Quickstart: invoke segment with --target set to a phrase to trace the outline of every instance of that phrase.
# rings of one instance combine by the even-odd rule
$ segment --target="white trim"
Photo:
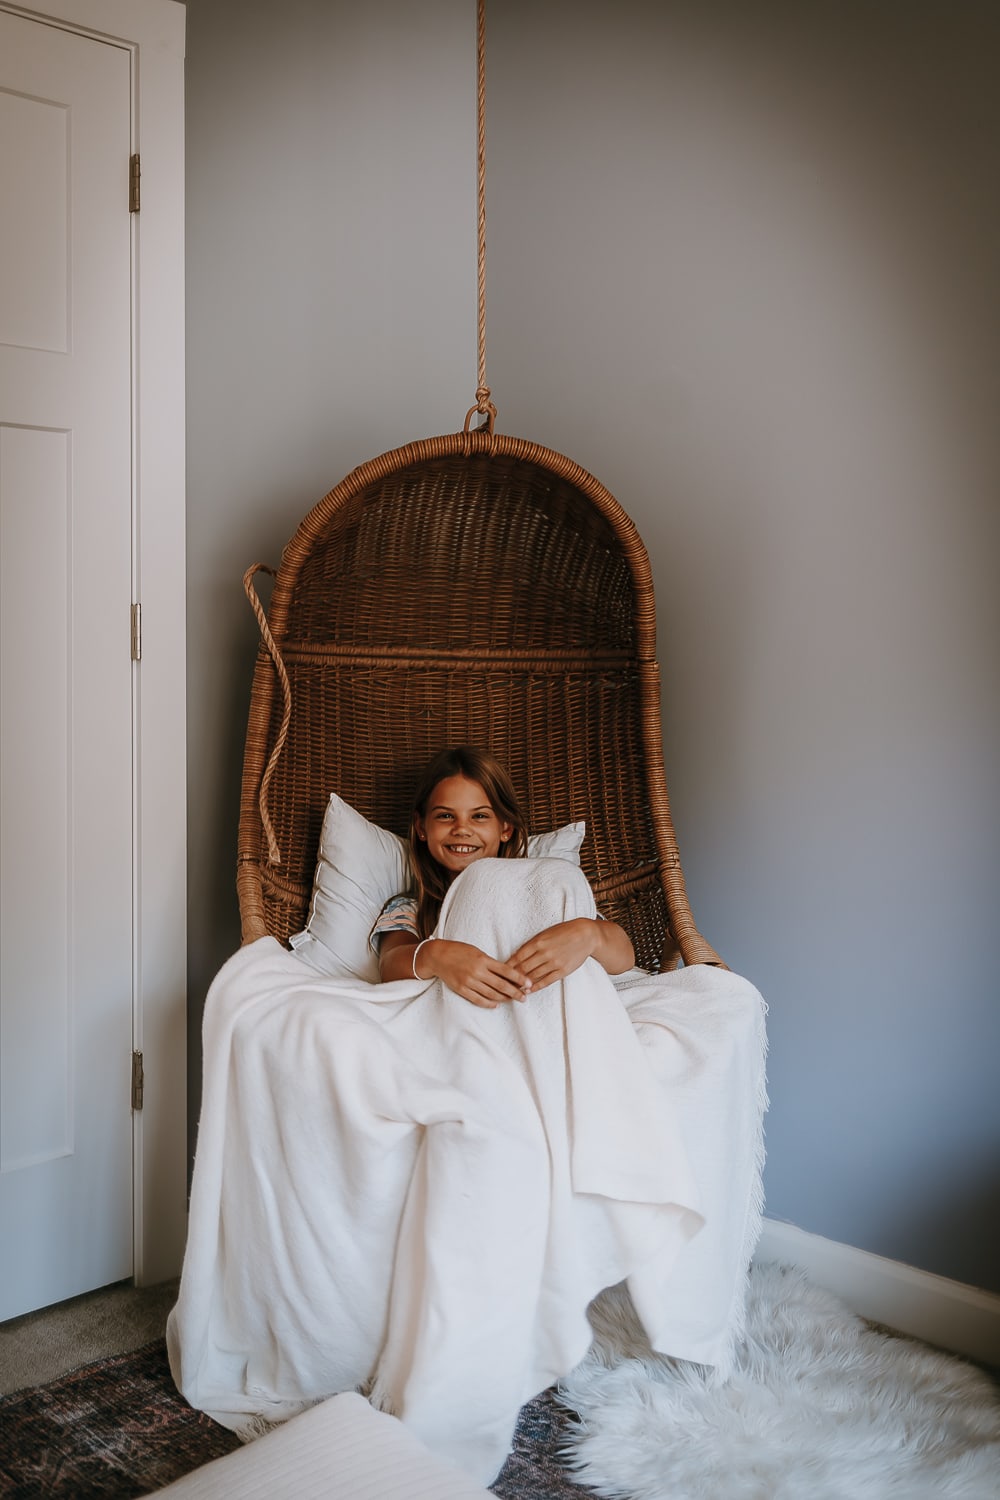
[[[133,68],[133,149],[141,155],[141,206],[134,231],[134,581],[142,612],[142,662],[136,670],[135,723],[136,736],[134,901],[136,937],[133,1045],[144,1053],[145,1083],[143,1111],[133,1116],[134,1176],[134,1279],[138,1285],[156,1284],[179,1273],[186,1231],[187,1167],[186,1114],[186,687],[184,313],[184,93],[185,7],[176,0],[49,0],[35,5],[0,0],[0,9],[72,29],[130,49]]]
[[[137,874],[141,941],[138,1003],[145,1068],[144,1108],[137,1121],[136,1156],[140,1192],[136,1194],[134,1279],[138,1285],[154,1284],[179,1273],[186,1234],[187,1192],[187,888],[184,279],[184,6],[166,0],[78,0],[120,13],[125,32],[139,47],[137,107],[142,196],[137,228],[141,249],[138,291],[137,452],[139,494],[138,579],[142,616],[139,714],[141,757],[139,777],[140,859]]]
[[[991,1366],[1000,1367],[1000,1296],[807,1232],[785,1222],[765,1219],[754,1260],[794,1265],[807,1273],[812,1281],[839,1295],[856,1314],[908,1335]]]

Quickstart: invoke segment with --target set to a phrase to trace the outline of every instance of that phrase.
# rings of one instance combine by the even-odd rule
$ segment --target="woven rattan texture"
[[[531,464],[460,458],[409,468],[369,487],[344,510],[304,563],[296,592],[295,638],[304,645],[338,642],[356,651],[369,647],[466,654],[518,650],[533,655],[569,650],[629,653],[634,648],[631,577],[606,520],[591,507],[581,508],[576,490]]]
[[[265,645],[258,655],[248,728],[241,816],[238,884],[245,942],[269,932],[283,941],[305,925],[325,804],[334,789],[368,818],[405,834],[412,788],[423,763],[446,744],[465,742],[489,748],[508,765],[535,832],[584,818],[588,829],[581,860],[603,911],[630,930],[640,963],[653,969],[674,960],[673,932],[687,962],[719,960],[695,929],[687,903],[661,768],[658,675],[652,653],[653,610],[647,558],[630,520],[597,481],[560,456],[518,441],[494,439],[467,453],[461,436],[436,440],[443,453],[415,444],[355,471],[310,513],[286,549],[271,598],[268,620],[290,684],[292,708],[287,740],[267,787],[266,805],[282,860],[271,864],[258,803],[262,776],[278,735],[285,701]]]

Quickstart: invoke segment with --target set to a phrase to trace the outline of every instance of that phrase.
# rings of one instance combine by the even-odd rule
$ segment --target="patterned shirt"
[[[369,941],[370,946],[377,955],[381,936],[390,932],[405,932],[415,937],[419,935],[417,920],[418,902],[415,896],[403,894],[391,898],[383,908],[373,927]]]

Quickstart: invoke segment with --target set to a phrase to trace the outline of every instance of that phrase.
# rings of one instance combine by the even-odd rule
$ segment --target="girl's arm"
[[[553,983],[571,973],[589,957],[594,957],[609,974],[619,974],[633,967],[635,960],[633,945],[622,927],[611,921],[581,917],[557,924],[542,931],[520,947],[508,961],[527,975],[534,989]]]
[[[531,980],[512,961],[505,963],[466,943],[434,938],[422,944],[414,966],[418,943],[411,933],[393,930],[382,937],[379,947],[379,968],[382,981],[418,978],[424,980],[439,978],[452,990],[474,1004],[484,1008],[495,1008],[498,1003],[523,999],[531,988]]]

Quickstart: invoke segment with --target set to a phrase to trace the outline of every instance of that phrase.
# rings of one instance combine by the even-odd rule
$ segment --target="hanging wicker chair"
[[[333,790],[373,822],[405,835],[417,775],[433,754],[448,744],[471,743],[491,751],[508,766],[534,832],[585,819],[582,863],[602,912],[630,932],[639,965],[654,970],[721,959],[697,931],[690,912],[668,803],[662,758],[653,592],[648,555],[632,522],[605,486],[571,460],[528,441],[499,434],[485,427],[408,444],[356,468],[309,512],[284,550],[266,617],[257,599],[251,568],[244,583],[263,630],[251,695],[241,800],[237,879],[244,943],[269,934],[284,942],[306,924],[324,810]]]

